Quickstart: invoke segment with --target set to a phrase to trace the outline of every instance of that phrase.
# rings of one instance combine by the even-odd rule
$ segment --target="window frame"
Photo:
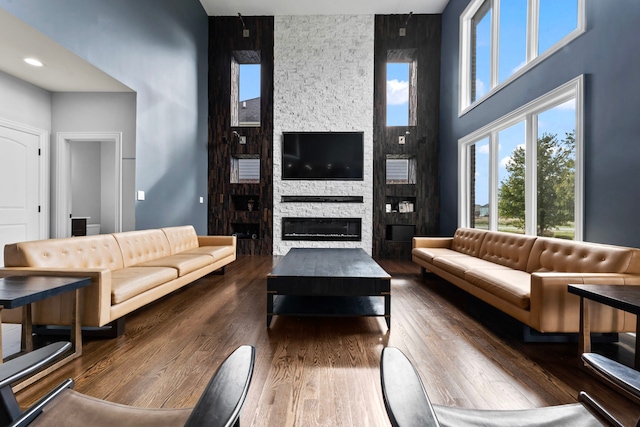
[[[500,83],[499,78],[500,2],[503,0],[471,0],[468,5],[460,16],[459,25],[459,59],[458,116],[461,117],[509,84],[542,62],[585,32],[586,28],[585,0],[577,0],[577,27],[538,56],[538,46],[539,12],[540,0],[527,0],[526,59],[526,64]],[[472,66],[471,55],[473,47],[471,43],[472,39],[472,20],[476,13],[487,2],[491,3],[492,24],[491,31],[491,64],[490,69],[491,79],[487,93],[471,102],[471,84]]]
[[[575,232],[574,240],[579,241],[583,240],[584,216],[584,161],[583,157],[584,133],[583,125],[584,119],[584,74],[577,77],[508,114],[496,120],[458,140],[458,227],[469,227],[471,223],[470,212],[470,202],[471,187],[470,183],[471,159],[468,147],[485,139],[489,139],[490,172],[489,205],[489,230],[498,230],[498,133],[520,122],[525,121],[526,160],[525,165],[525,234],[536,236],[537,212],[536,200],[537,192],[536,159],[538,135],[537,118],[539,114],[556,107],[570,100],[575,99],[575,196],[574,216]]]

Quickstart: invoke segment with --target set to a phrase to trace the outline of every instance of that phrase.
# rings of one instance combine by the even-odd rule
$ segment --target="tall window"
[[[521,75],[584,32],[585,26],[584,0],[472,0],[461,16],[460,35],[460,86],[459,101],[460,114],[463,114],[475,105]]]
[[[387,104],[386,113],[387,111],[386,122],[387,126],[409,126],[409,78],[410,64],[405,62],[399,63],[387,63],[387,69],[386,94]]]
[[[241,127],[260,126],[260,117],[261,111],[260,106],[261,76],[260,51],[232,51],[231,74],[231,126]]]
[[[583,76],[572,81],[465,137],[460,140],[459,161],[461,175],[459,197],[459,224],[464,227],[471,227],[525,234],[582,240],[582,167],[581,163]]]

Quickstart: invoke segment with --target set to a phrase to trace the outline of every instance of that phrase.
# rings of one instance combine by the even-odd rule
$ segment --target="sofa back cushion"
[[[468,228],[458,228],[454,235],[451,247],[452,250],[468,255],[478,257],[482,243],[488,231]]]
[[[151,229],[149,230],[143,230],[117,233],[113,234],[120,247],[125,268],[144,262],[171,255],[168,239],[163,231],[159,229]]]
[[[4,251],[4,262],[6,267],[31,267],[54,268],[100,268],[114,270],[123,268],[123,260],[119,246],[115,239],[111,234],[100,235],[30,241],[6,245]]]
[[[606,245],[584,242],[571,241],[559,239],[538,237],[533,247],[529,259],[527,267],[527,272],[546,272],[605,273],[640,273],[640,249]]]
[[[199,247],[198,236],[193,226],[187,225],[188,226],[183,226],[164,228],[161,229],[165,234],[169,242],[171,254],[175,254],[197,248]]]
[[[525,271],[530,253],[537,237],[503,232],[487,232],[480,250],[479,257],[487,261],[514,269]]]

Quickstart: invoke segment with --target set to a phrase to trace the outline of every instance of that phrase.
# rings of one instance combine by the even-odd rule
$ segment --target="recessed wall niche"
[[[260,156],[252,154],[237,154],[232,156],[231,157],[231,165],[230,169],[231,173],[230,180],[231,184],[247,184],[260,183]]]

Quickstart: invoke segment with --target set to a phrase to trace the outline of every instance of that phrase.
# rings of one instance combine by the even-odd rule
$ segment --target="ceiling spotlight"
[[[43,66],[43,63],[40,61],[34,58],[25,58],[24,61],[32,66],[41,67]]]

